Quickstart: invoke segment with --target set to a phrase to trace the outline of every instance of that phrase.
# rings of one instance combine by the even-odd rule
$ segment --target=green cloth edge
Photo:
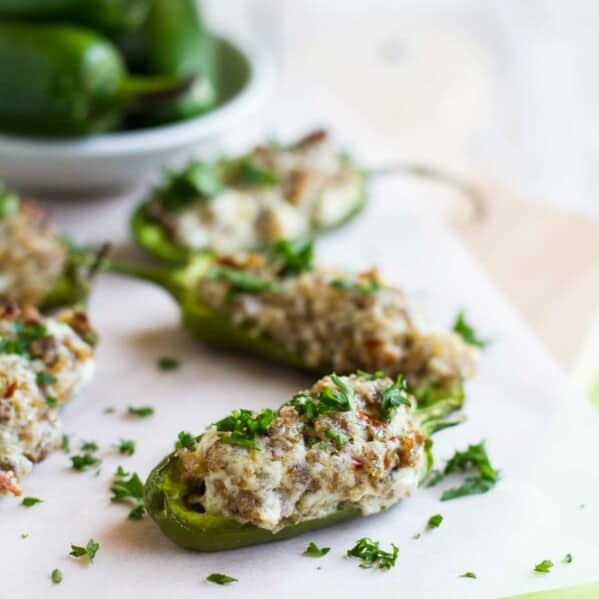
[[[560,588],[556,589],[503,597],[498,599],[595,599],[599,598],[599,582]]]

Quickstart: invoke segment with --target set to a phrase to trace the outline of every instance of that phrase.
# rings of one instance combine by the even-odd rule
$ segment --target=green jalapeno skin
[[[171,453],[149,475],[144,488],[144,503],[149,514],[166,536],[179,545],[199,552],[213,552],[233,549],[287,539],[312,530],[332,525],[359,515],[359,510],[354,507],[343,507],[328,516],[290,525],[276,533],[248,524],[244,524],[223,516],[203,514],[189,509],[185,506],[184,500],[185,484],[177,479],[177,457]]]
[[[173,101],[173,96],[184,92],[188,84],[179,79],[130,77],[116,48],[101,35],[79,27],[55,24],[27,24],[16,22],[0,22],[0,90],[0,130],[19,134],[58,137],[86,135],[111,130],[119,124],[127,110],[138,108],[143,101]]]
[[[210,248],[204,248],[200,250],[191,250],[175,242],[162,225],[148,215],[147,207],[151,199],[141,203],[133,212],[130,223],[131,234],[136,243],[148,253],[168,262],[176,264],[186,264],[193,255],[210,250]],[[337,230],[355,219],[364,209],[367,203],[367,173],[356,167],[355,172],[360,176],[361,182],[358,192],[350,210],[338,221],[326,227],[314,227],[307,238],[313,238]],[[256,248],[245,248],[249,250]]]
[[[59,21],[80,24],[106,32],[125,31],[135,29],[142,25],[150,8],[151,0],[1,0],[0,5],[0,17],[20,19],[25,19],[30,22],[35,21]]]
[[[142,120],[149,124],[172,122],[195,117],[205,113],[215,105],[217,100],[217,70],[216,57],[218,45],[206,29],[198,4],[193,0],[154,0],[141,28],[136,32],[117,37],[117,41],[125,55],[129,66],[134,72],[147,75],[161,76],[194,77],[193,82],[189,90],[174,103],[145,113]]]
[[[166,536],[178,545],[200,552],[212,552],[235,549],[286,539],[314,530],[324,528],[360,516],[360,509],[351,505],[341,505],[332,513],[322,517],[290,524],[275,533],[248,523],[242,523],[228,517],[202,513],[189,508],[185,503],[186,485],[181,476],[177,454],[173,452],[161,461],[151,472],[144,485],[144,502],[148,513]],[[441,394],[425,408],[414,410],[421,429],[428,437],[438,431],[463,422],[461,418],[451,420],[447,417],[463,407],[464,396],[460,386],[452,397]],[[425,457],[422,461],[420,482],[425,479],[433,465],[430,439],[425,446]]]

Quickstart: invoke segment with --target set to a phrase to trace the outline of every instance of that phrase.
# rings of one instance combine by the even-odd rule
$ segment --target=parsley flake
[[[382,393],[381,408],[380,406],[382,420],[389,423],[392,419],[397,409],[402,405],[410,407],[411,404],[408,393],[407,384],[402,375],[398,375],[396,382],[383,390]]]
[[[58,401],[55,397],[51,396],[46,396],[45,399],[46,403],[49,407],[53,409],[58,407]]]
[[[23,506],[27,507],[31,507],[39,503],[43,502],[44,501],[38,498],[34,497],[27,496],[29,497],[24,497],[21,503]]]
[[[554,565],[552,561],[550,560],[542,560],[542,561],[535,565],[533,571],[543,573],[549,573]]]
[[[98,445],[95,441],[83,441],[80,447],[81,451],[88,452],[95,452],[99,450],[99,446]]]
[[[159,370],[164,371],[169,371],[176,370],[180,367],[180,363],[178,359],[170,357],[161,357],[158,361],[158,366]]]
[[[132,456],[135,452],[135,441],[128,439],[120,439],[119,443],[114,445],[118,452],[123,455]]]
[[[383,569],[387,570],[395,566],[398,554],[398,546],[391,544],[392,552],[385,551],[380,548],[380,543],[367,537],[359,539],[352,549],[348,550],[347,555],[351,557],[355,557],[361,560],[360,568],[370,568],[376,565],[379,569]]]
[[[464,341],[468,344],[478,347],[482,349],[488,345],[488,341],[478,338],[474,329],[466,320],[464,311],[463,310],[458,313],[452,330],[461,336]]]
[[[468,477],[459,487],[446,490],[441,497],[442,501],[449,500],[469,495],[486,493],[495,486],[499,478],[499,471],[492,467],[483,441],[478,444],[470,446],[464,451],[456,451],[454,455],[447,463],[444,470],[444,475],[460,472],[465,472],[473,470],[478,470],[479,476],[473,477]]]
[[[312,241],[292,240],[282,240],[276,243],[272,251],[274,258],[282,262],[282,274],[298,274],[304,272],[311,271],[313,268],[314,246]]]
[[[102,461],[89,453],[83,453],[85,454],[71,456],[70,459],[72,463],[72,468],[77,471],[83,471],[88,469],[93,466],[99,465]]]
[[[132,520],[140,520],[145,514],[145,508],[143,500],[143,493],[144,487],[142,482],[137,473],[132,473],[130,476],[120,465],[115,473],[115,479],[111,487],[112,496],[110,501],[117,502],[131,502],[135,505],[128,514],[128,518]]]
[[[467,571],[459,576],[459,577],[466,578],[476,579],[477,577],[475,573],[470,571]]]
[[[268,409],[264,409],[259,413],[255,415],[251,410],[243,409],[238,410],[234,410],[231,415],[215,423],[217,431],[222,432],[229,432],[229,435],[221,437],[222,442],[234,445],[255,449],[260,449],[260,446],[254,438],[258,435],[262,436],[267,434],[269,426],[275,416],[274,410]]]
[[[344,290],[360,292],[365,295],[370,295],[380,290],[380,286],[377,280],[373,278],[361,278],[356,281],[352,281],[344,279],[337,278],[330,281],[330,286]]]
[[[206,577],[206,581],[208,581],[220,585],[227,585],[238,580],[225,574],[217,573],[213,573]]]
[[[175,449],[185,449],[190,451],[194,451],[197,446],[197,441],[195,437],[191,434],[187,432],[182,431],[178,434],[178,438],[175,444]]]
[[[322,557],[329,553],[330,549],[329,547],[325,547],[319,548],[314,542],[310,542],[303,554],[304,555],[312,557]]]
[[[67,434],[63,434],[61,440],[61,448],[65,453],[69,453],[70,451],[70,438]]]
[[[339,377],[334,373],[329,376],[337,389],[326,388],[320,392],[316,398],[306,391],[296,394],[288,405],[292,405],[300,416],[305,416],[308,420],[312,420],[321,414],[339,412],[346,412],[352,409],[353,390]]]
[[[86,556],[89,558],[90,563],[92,564],[100,545],[92,539],[90,539],[85,547],[71,544],[71,551],[68,555],[78,558]]]
[[[150,406],[145,406],[137,407],[129,406],[127,410],[127,414],[131,416],[140,417],[142,418],[152,416],[154,413],[154,408]]]
[[[63,578],[62,572],[58,569],[56,567],[51,573],[50,577],[53,583],[55,584],[59,584],[62,582]]]
[[[427,525],[429,529],[438,528],[441,524],[443,520],[443,516],[441,514],[438,514],[431,516],[428,521]]]
[[[565,564],[569,564],[572,563],[573,559],[573,558],[572,554],[568,553],[567,553],[564,558],[563,561]]]
[[[329,430],[324,434],[327,438],[331,439],[337,449],[339,449],[348,443],[349,439],[345,434],[339,431]]]
[[[27,539],[29,537],[29,533],[21,533],[20,538],[23,539]]]
[[[211,266],[206,275],[206,279],[209,281],[224,280],[230,284],[230,294],[243,293],[252,293],[264,291],[271,291],[275,292],[279,287],[275,284],[262,278],[254,273],[238,268],[216,265]]]
[[[413,541],[414,540],[417,540],[421,538],[421,533],[417,533],[412,536]]]
[[[47,385],[55,383],[58,380],[54,376],[48,373],[44,372],[38,372],[36,376],[37,383],[40,385]]]

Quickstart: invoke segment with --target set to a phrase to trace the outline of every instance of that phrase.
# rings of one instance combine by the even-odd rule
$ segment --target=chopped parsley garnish
[[[224,189],[224,185],[220,177],[217,165],[196,161],[192,161],[184,168],[178,172],[167,171],[165,174],[167,179],[166,183],[158,190],[157,194],[164,209],[168,211],[176,211],[181,210],[202,200],[216,195]]]
[[[51,396],[46,396],[45,399],[47,405],[51,408],[56,408],[58,405],[58,401],[55,397]]]
[[[398,375],[396,382],[384,389],[382,393],[381,410],[381,419],[389,423],[392,419],[397,409],[402,405],[411,406],[411,403],[408,394],[407,384],[402,375]]]
[[[154,408],[150,406],[145,406],[137,407],[129,406],[127,410],[127,414],[132,416],[141,417],[148,417],[154,415]]]
[[[367,537],[359,539],[352,549],[348,550],[347,555],[351,557],[355,557],[361,560],[361,568],[370,568],[376,565],[378,568],[388,570],[395,565],[398,554],[398,546],[391,544],[392,552],[385,551],[380,548],[380,543]]]
[[[115,449],[116,448],[120,454],[125,455],[132,456],[135,452],[135,441],[128,439],[120,439],[119,443],[115,445]]]
[[[144,485],[137,473],[128,474],[120,465],[115,472],[115,479],[111,487],[112,496],[110,501],[117,502],[134,502],[134,507],[129,511],[128,519],[137,520],[143,518],[145,511],[143,496]]]
[[[542,561],[535,565],[533,571],[543,573],[549,573],[554,565],[552,561],[550,560],[542,560]]]
[[[68,554],[76,558],[87,556],[92,564],[100,545],[92,539],[90,539],[85,547],[75,545],[71,543],[71,552]]]
[[[569,564],[572,563],[573,559],[573,558],[572,554],[568,553],[567,553],[564,558],[563,561],[565,564]]]
[[[99,450],[99,447],[95,441],[83,441],[80,447],[81,451],[90,452],[95,452]]]
[[[68,435],[64,434],[62,435],[61,444],[61,448],[65,453],[69,453],[70,451],[70,439]]]
[[[277,285],[260,277],[254,273],[237,268],[217,265],[211,266],[206,275],[206,279],[210,281],[223,280],[227,281],[230,285],[230,293],[234,294],[247,292],[250,293],[264,291],[277,291]]]
[[[88,469],[93,466],[99,465],[102,461],[89,453],[83,453],[85,454],[71,456],[70,459],[72,463],[72,468],[78,471],[83,471]]]
[[[26,507],[31,507],[39,503],[43,502],[44,501],[40,499],[35,497],[28,497],[30,496],[23,498],[21,504]]]
[[[53,583],[55,584],[59,584],[62,582],[63,578],[62,572],[58,569],[56,567],[51,573],[50,577]]]
[[[220,585],[227,585],[238,580],[225,574],[217,573],[213,573],[206,577],[206,581],[208,581]]]
[[[358,291],[366,295],[369,295],[375,293],[380,290],[380,286],[377,280],[373,278],[363,278],[353,281],[338,278],[332,280],[330,283],[331,286],[339,289]]]
[[[385,377],[384,373],[380,370],[373,373],[369,373],[358,369],[355,374],[360,377],[372,381],[380,379]]]
[[[337,449],[342,447],[347,444],[349,440],[347,436],[343,433],[339,431],[328,430],[325,434],[326,437],[332,440]]]
[[[40,385],[47,385],[55,383],[57,379],[52,375],[48,373],[44,372],[38,372],[36,376],[37,383]]]
[[[21,533],[20,538],[23,539],[27,539],[29,537],[29,533]]]
[[[421,533],[417,533],[412,536],[413,541],[414,540],[417,540],[421,538]]]
[[[437,514],[430,517],[427,524],[428,528],[432,529],[433,528],[438,528],[441,524],[443,520],[443,516],[441,514]]]
[[[20,202],[18,196],[6,188],[3,183],[0,182],[0,218],[1,218],[15,214],[18,211]]]
[[[275,172],[266,170],[258,165],[249,155],[230,162],[228,166],[228,176],[232,181],[251,186],[268,186],[275,185],[278,180]]]
[[[315,399],[309,392],[302,392],[295,395],[289,404],[292,405],[300,416],[304,416],[309,420],[316,418],[319,414],[350,411],[352,407],[353,391],[350,387],[341,380],[334,372],[330,377],[337,389],[327,388],[320,392]]]
[[[427,477],[425,481],[425,487],[432,487],[438,484],[443,478],[443,473],[438,470],[432,470]]]
[[[175,444],[175,449],[186,449],[190,451],[194,451],[197,446],[197,441],[195,437],[191,434],[187,432],[181,431],[178,435],[177,440]]]
[[[313,270],[314,245],[312,241],[290,240],[282,240],[277,242],[272,251],[274,258],[282,260],[282,274],[297,274]]]
[[[158,366],[159,370],[164,371],[169,371],[176,370],[180,367],[180,363],[178,359],[170,357],[164,356],[166,357],[161,357],[158,361]]]
[[[266,435],[268,431],[268,427],[276,415],[272,409],[264,409],[256,415],[251,410],[243,409],[239,410],[234,410],[231,415],[215,423],[217,431],[222,432],[229,432],[229,435],[221,437],[222,442],[249,448],[260,449],[259,443],[254,439],[258,435]]]
[[[26,324],[22,319],[17,319],[12,322],[6,332],[0,338],[0,354],[16,354],[24,357],[31,358],[30,351],[30,346],[36,341],[47,337],[47,330],[44,324],[40,323],[32,324]]]
[[[107,414],[111,414],[116,412],[116,408],[112,406],[108,406],[103,409],[103,413]]]
[[[476,579],[477,577],[475,573],[470,571],[468,571],[460,575],[460,577],[465,578],[467,578]]]
[[[469,477],[458,487],[449,489],[443,492],[441,499],[442,501],[449,500],[473,494],[482,494],[487,492],[494,487],[499,477],[499,472],[492,467],[485,447],[484,442],[475,445],[471,445],[464,451],[457,451],[454,455],[447,463],[444,470],[444,475],[446,476],[453,473],[477,470],[480,476]]]
[[[330,549],[329,547],[325,547],[319,548],[314,542],[310,542],[303,554],[304,555],[312,557],[322,557],[329,553]]]
[[[466,320],[464,311],[463,310],[458,313],[453,327],[453,331],[460,335],[466,343],[483,349],[488,343],[488,341],[479,339],[474,329]]]

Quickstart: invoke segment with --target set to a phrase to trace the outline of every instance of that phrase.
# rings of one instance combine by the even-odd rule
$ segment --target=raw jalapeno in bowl
[[[0,17],[32,21],[55,21],[70,22],[84,25],[94,29],[111,32],[135,29],[143,23],[152,4],[152,0],[1,0],[0,5]]]
[[[189,88],[190,81],[173,76],[165,77],[130,76],[119,53],[111,43],[98,33],[75,26],[59,24],[29,24],[18,22],[1,22],[0,27],[0,88],[5,91],[0,97],[0,130],[24,135],[60,137],[78,136],[107,131],[119,126],[128,111],[144,111],[147,104],[169,102]]]

